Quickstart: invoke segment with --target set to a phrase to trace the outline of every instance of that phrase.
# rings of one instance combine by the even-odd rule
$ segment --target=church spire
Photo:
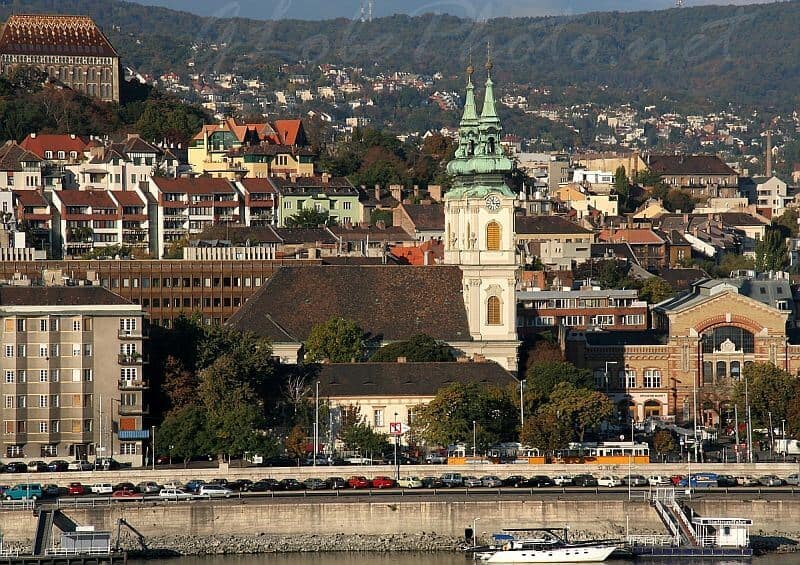
[[[468,77],[463,115],[460,124],[461,128],[473,127],[478,125],[478,118],[474,93],[474,86],[471,79],[474,69],[473,65],[470,63],[466,70]]]
[[[501,129],[500,121],[496,109],[493,88],[493,82],[491,78],[491,72],[493,68],[493,62],[491,56],[491,48],[487,43],[487,61],[486,65],[487,75],[484,103],[480,119],[481,129],[486,129],[492,126],[498,131]]]

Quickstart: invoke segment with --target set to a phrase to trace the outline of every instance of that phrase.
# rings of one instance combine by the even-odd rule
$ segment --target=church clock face
[[[490,194],[492,195],[487,196],[485,200],[485,204],[487,209],[491,212],[496,212],[500,209],[501,205],[501,201],[498,195],[494,194]]]

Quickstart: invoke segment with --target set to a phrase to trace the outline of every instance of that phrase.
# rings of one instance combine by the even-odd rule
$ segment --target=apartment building
[[[118,215],[120,220],[118,224],[119,231],[118,236],[122,245],[137,248],[146,254],[150,250],[149,237],[150,226],[146,196],[138,189],[123,191],[110,191],[109,195],[117,206]]]
[[[142,376],[143,309],[102,287],[0,287],[0,315],[2,319],[2,354],[3,438],[3,456],[8,459],[85,459],[97,456],[112,456],[119,461],[142,465],[142,442],[150,436],[141,423],[148,410],[142,396],[148,385]]]
[[[121,240],[121,226],[117,203],[113,199],[110,192],[99,190],[65,190],[63,191],[54,191],[51,195],[55,216],[54,220],[58,231],[56,238],[60,244],[62,256],[71,257],[83,255],[93,249],[119,244]]]
[[[42,186],[42,174],[43,162],[39,157],[23,148],[15,142],[11,140],[0,146],[0,188],[9,189],[35,189]]]
[[[646,302],[638,299],[638,290],[601,289],[597,287],[584,289],[540,290],[534,289],[517,291],[518,315],[517,317],[520,335],[526,335],[557,327],[564,327],[569,329],[644,330],[648,328],[648,306]]]
[[[52,244],[53,212],[50,204],[41,192],[36,190],[13,190],[14,205],[18,226],[25,229],[27,242],[33,248],[47,251],[52,254]]]
[[[281,202],[279,220],[279,226],[286,226],[286,219],[303,209],[311,209],[328,213],[329,217],[341,225],[358,223],[364,219],[364,208],[361,203],[359,191],[344,177],[333,177],[327,174],[316,177],[301,177],[285,178],[275,177],[269,178],[279,194]]]
[[[270,225],[277,226],[279,209],[278,202],[279,193],[275,187],[267,178],[245,178],[234,183],[244,197],[244,224],[253,227],[261,227]]]

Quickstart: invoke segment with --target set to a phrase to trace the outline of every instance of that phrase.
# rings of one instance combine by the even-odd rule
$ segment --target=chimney
[[[76,139],[76,134],[70,134],[70,139]]]
[[[322,173],[321,177],[324,184],[328,184],[330,180],[331,176],[329,173]]]
[[[485,363],[487,358],[483,355],[477,353],[473,355],[473,361],[477,363]]]
[[[765,167],[765,171],[766,177],[770,178],[772,175],[772,150],[771,129],[768,129],[766,133],[766,144]]]
[[[407,357],[403,356],[399,356],[396,360],[397,363],[406,363],[407,361]]]
[[[374,190],[375,200],[378,201],[381,199],[381,189],[379,184],[374,185]]]
[[[423,265],[426,266],[432,265],[431,264],[432,250],[425,250],[423,254]]]
[[[389,189],[392,197],[399,202],[403,201],[402,194],[402,185],[390,185]]]
[[[428,190],[428,195],[430,199],[436,202],[441,202],[442,198],[442,187],[439,185],[429,185]]]
[[[420,190],[418,185],[414,185],[413,188],[413,194],[415,199],[419,199],[420,195]]]
[[[36,132],[32,132],[31,134],[30,132],[30,137],[31,139],[35,139],[37,135],[37,133]]]
[[[386,225],[384,220],[378,220],[376,223],[376,228],[380,230],[384,230],[386,229]]]

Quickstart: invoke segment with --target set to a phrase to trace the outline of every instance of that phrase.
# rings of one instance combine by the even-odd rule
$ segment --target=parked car
[[[474,476],[463,476],[463,486],[470,488],[477,488],[483,486],[481,479]]]
[[[216,497],[229,498],[233,494],[232,490],[226,487],[219,485],[211,484],[207,484],[201,486],[198,491],[199,496],[212,498]]]
[[[71,482],[67,488],[67,494],[77,496],[84,495],[87,491],[85,487],[79,482]]]
[[[112,494],[112,498],[123,499],[137,498],[141,498],[141,494],[136,491],[135,489],[124,488],[119,490],[115,490]]]
[[[239,479],[229,483],[225,486],[235,492],[247,492],[252,487],[253,481],[246,479]]]
[[[263,479],[253,483],[250,487],[250,492],[268,492],[272,491],[277,490],[278,485],[278,481],[274,479]]]
[[[425,464],[447,464],[447,457],[444,455],[436,453],[429,453],[425,458]]]
[[[397,482],[397,486],[402,488],[413,489],[422,488],[423,484],[422,480],[418,477],[412,476],[414,477],[401,477]]]
[[[287,478],[279,481],[277,486],[277,490],[284,491],[297,491],[305,489],[304,485],[297,480],[293,478]]]
[[[23,462],[17,461],[13,461],[5,464],[5,472],[12,473],[18,473],[27,472],[28,468],[27,464]]]
[[[421,479],[424,488],[428,488],[432,489],[439,488],[443,488],[444,484],[440,477],[432,476],[426,476]]]
[[[758,483],[763,486],[771,487],[776,486],[783,486],[783,480],[775,475],[765,475],[758,478]]]
[[[647,478],[649,486],[658,486],[672,484],[671,480],[665,476],[659,475],[652,475]]]
[[[738,486],[756,486],[760,483],[758,481],[755,477],[748,475],[741,475],[736,477],[736,481]]]
[[[208,482],[208,484],[213,484],[223,486],[227,486],[229,481],[225,478],[215,478]]]
[[[324,490],[328,488],[327,483],[323,480],[319,478],[308,478],[303,481],[304,486],[308,490]]]
[[[679,485],[681,481],[684,477],[684,475],[680,474],[675,474],[670,477],[670,481],[672,485],[676,486],[680,486]]]
[[[512,475],[503,480],[504,486],[508,486],[518,488],[531,486],[529,479],[521,475]]]
[[[42,487],[43,497],[49,497],[56,498],[62,494],[62,488],[55,484],[47,484]]]
[[[108,457],[102,457],[100,458],[96,458],[94,465],[94,470],[118,470],[121,464],[112,458]]]
[[[642,475],[638,474],[630,474],[622,477],[622,483],[627,486],[629,484],[634,487],[641,486],[646,486],[649,484],[647,478]]]
[[[345,464],[358,465],[372,465],[373,461],[371,458],[359,456],[354,456],[345,459]]]
[[[717,483],[719,487],[733,487],[737,486],[737,482],[735,477],[731,475],[717,475]]]
[[[136,490],[136,486],[131,482],[122,482],[117,484],[113,486],[113,491],[124,490],[129,490],[134,491]]]
[[[47,470],[51,472],[60,472],[67,471],[69,466],[68,462],[64,460],[52,460],[47,466]]]
[[[620,478],[616,476],[610,475],[604,475],[597,480],[598,486],[602,486],[611,488],[621,486],[622,482]]]
[[[329,477],[326,481],[327,487],[331,489],[339,489],[348,487],[347,482],[344,478],[340,477]]]
[[[92,494],[112,494],[114,489],[111,483],[96,483],[90,486],[90,490]]]
[[[464,479],[460,473],[449,472],[441,475],[441,481],[443,484],[443,486],[450,487],[457,487],[464,486]]]
[[[47,465],[44,461],[39,460],[36,460],[28,462],[27,467],[27,472],[44,472],[48,470]]]
[[[193,494],[182,489],[176,488],[162,488],[158,494],[159,498],[170,500],[182,500],[191,499],[195,497]]]
[[[348,478],[348,486],[355,489],[366,488],[370,488],[371,482],[364,476],[354,475]]]
[[[372,487],[377,489],[392,488],[396,486],[394,479],[386,476],[377,476],[372,479]]]
[[[6,500],[34,500],[41,499],[43,495],[42,487],[41,484],[35,483],[24,483],[15,485],[4,492],[3,495]]]
[[[528,482],[529,486],[540,488],[545,487],[550,487],[555,486],[555,481],[548,476],[544,475],[536,475],[531,477]]]
[[[191,493],[196,493],[202,486],[206,484],[205,480],[198,479],[194,479],[187,482],[183,487],[183,489]],[[171,484],[163,486],[167,487],[176,488],[181,488],[179,484]]]
[[[156,494],[161,490],[158,484],[152,481],[144,481],[137,484],[136,487],[137,491],[143,494]]]
[[[573,477],[569,475],[556,475],[553,479],[554,485],[561,487],[565,486],[569,486],[573,484]]]
[[[593,475],[589,474],[580,474],[573,477],[573,482],[575,486],[584,487],[591,487],[598,486],[597,479]]]
[[[93,465],[89,462],[85,460],[76,460],[68,463],[68,471],[89,471],[93,469]]]
[[[162,485],[161,484],[161,489],[166,488],[177,489],[175,488],[185,490],[184,486],[181,482],[176,480],[172,480],[167,482]]]
[[[798,473],[793,473],[795,474],[790,474],[785,480],[786,485],[797,486],[800,484],[798,480]]]
[[[481,478],[481,485],[485,487],[489,487],[493,488],[502,486],[502,481],[499,477],[491,475],[486,475]]]

